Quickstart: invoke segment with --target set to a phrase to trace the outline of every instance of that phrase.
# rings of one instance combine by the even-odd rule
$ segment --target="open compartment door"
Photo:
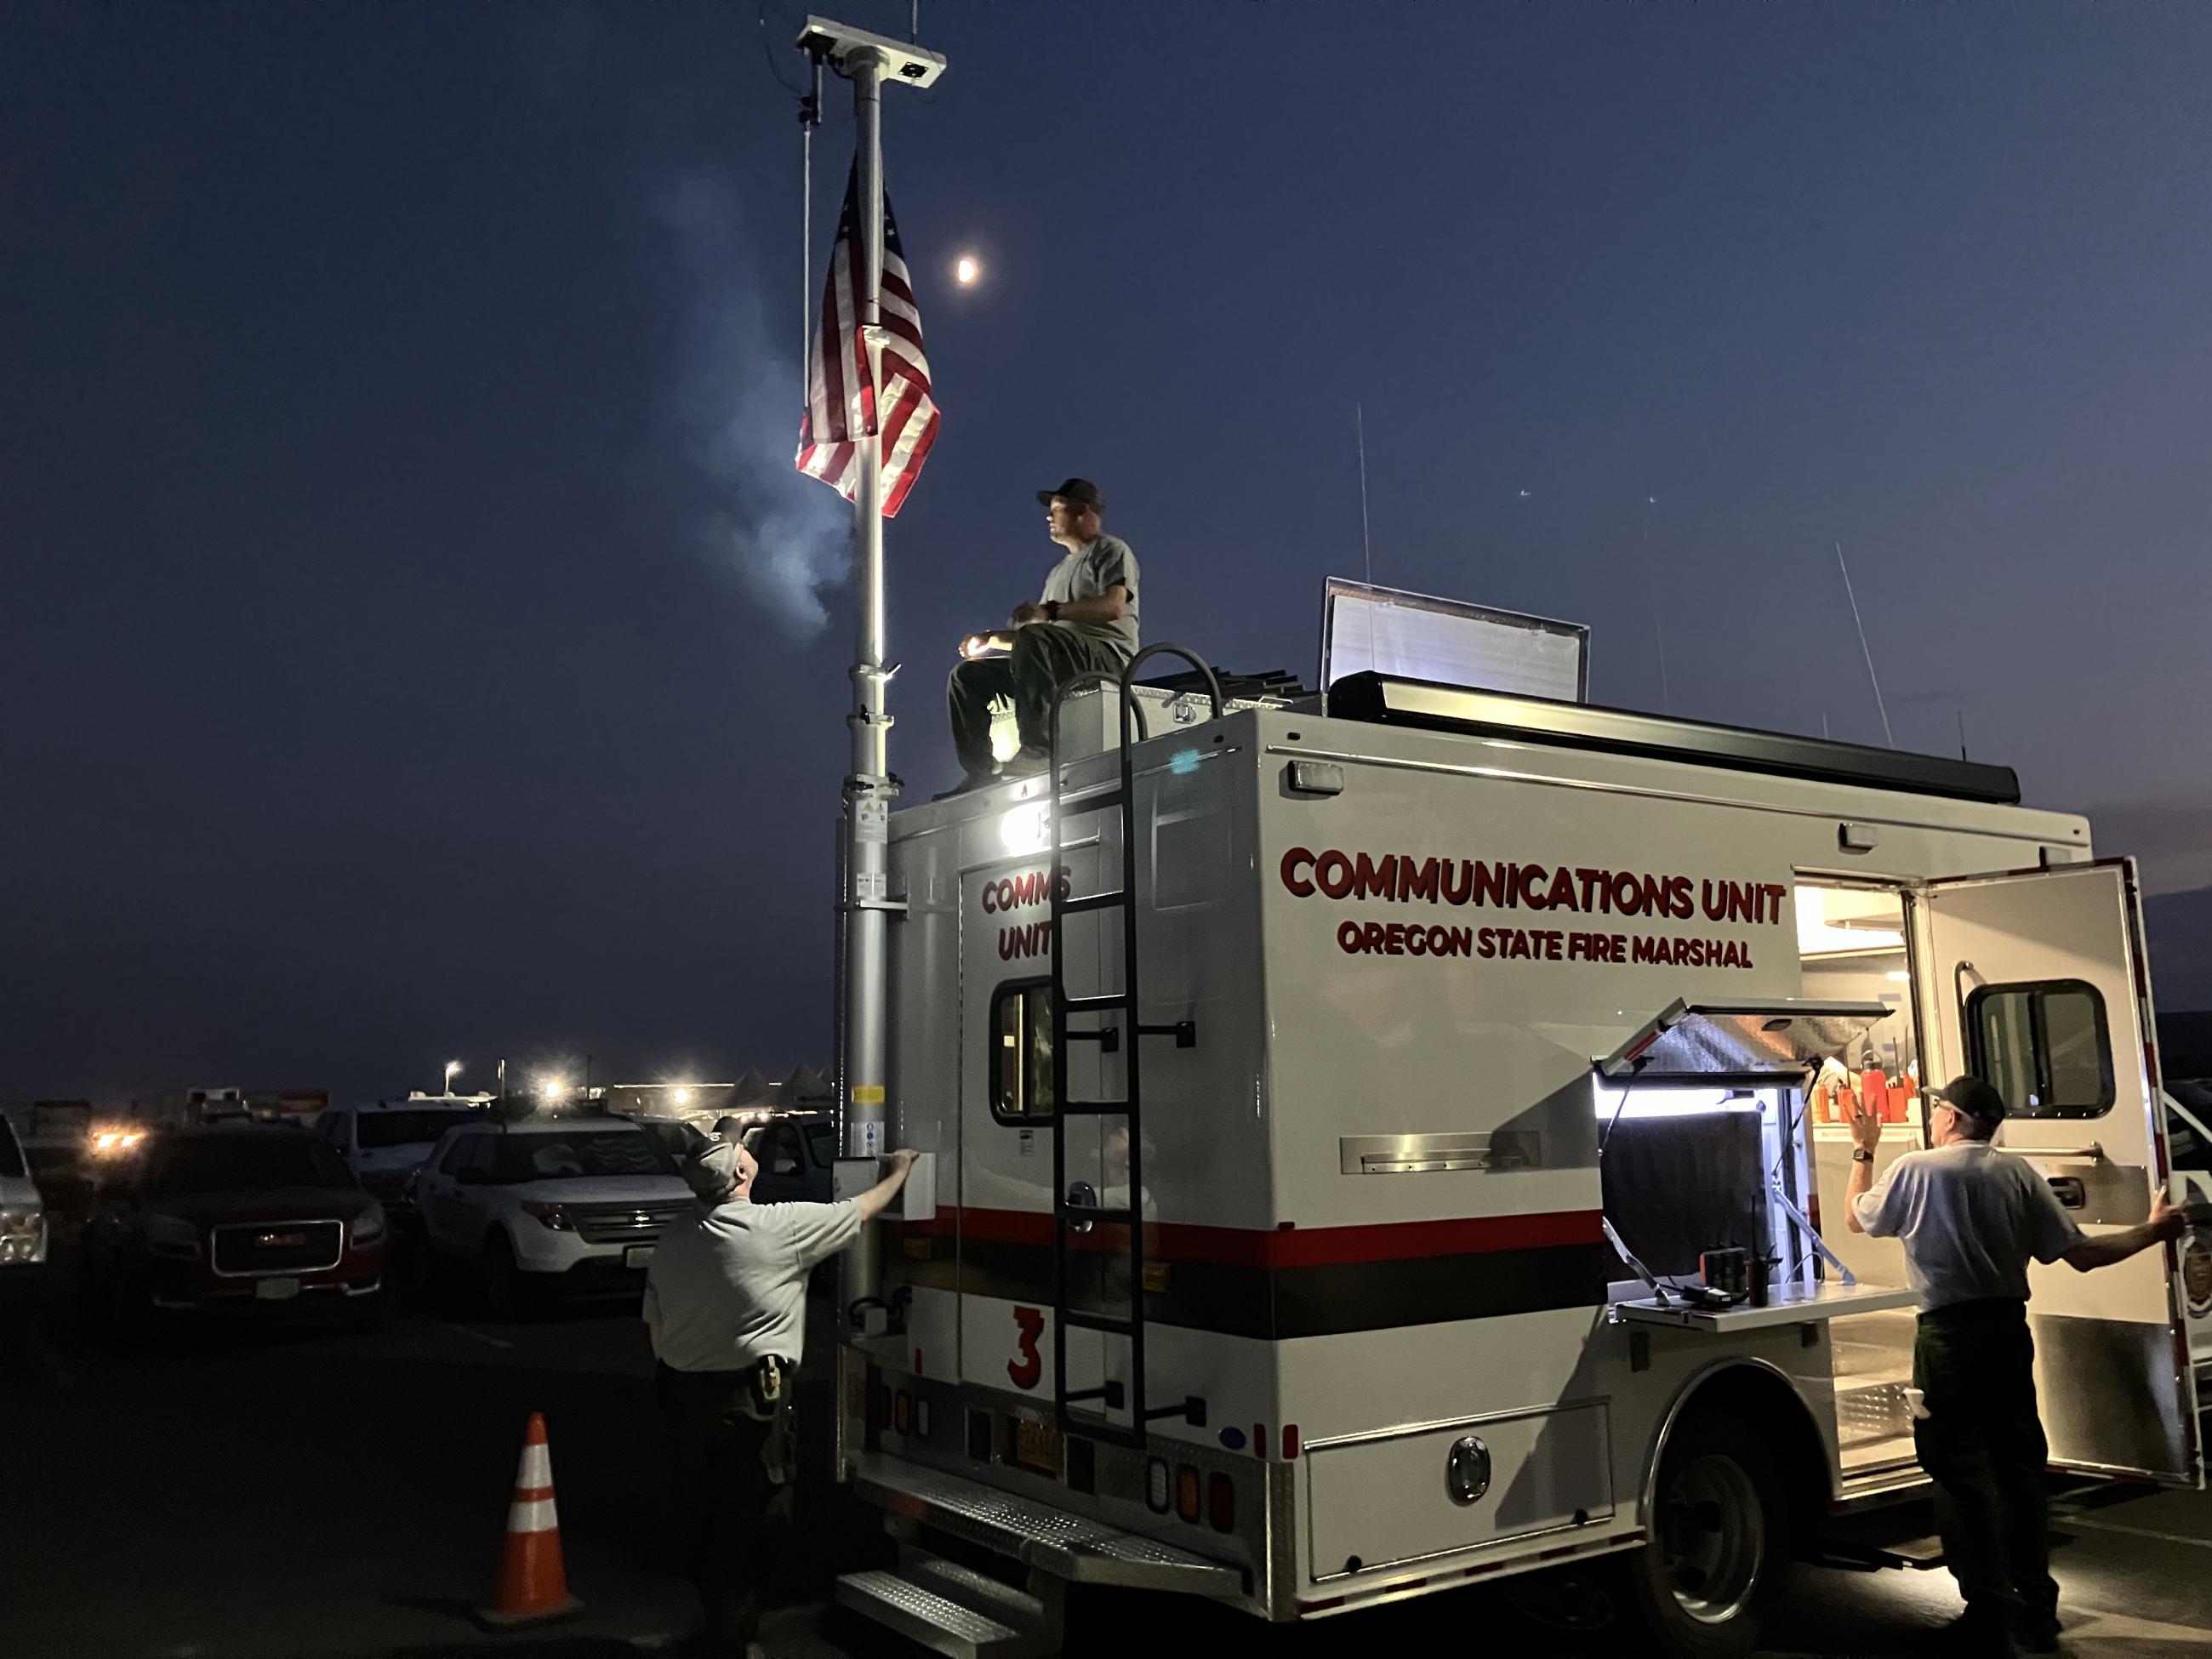
[[[2021,873],[1933,881],[1913,896],[1916,939],[1926,967],[1918,985],[1931,1052],[1929,1085],[1970,1072],[1996,1086],[2012,1112],[1997,1140],[2051,1182],[2086,1231],[2139,1224],[2170,1172],[2136,871],[2130,859]],[[2030,1314],[2037,1352],[2037,1384],[2054,1465],[2086,1473],[2134,1474],[2170,1484],[2198,1484],[2201,1448],[2176,1251],[2169,1245],[2086,1274],[2062,1264],[2032,1265]]]
[[[1769,998],[1743,1000],[1708,999],[1694,1003],[1678,999],[1597,1065],[1601,1076],[1614,1082],[1707,1081],[1717,1085],[1795,1083],[1827,1058],[1838,1055],[1892,1012],[1881,1003]]]

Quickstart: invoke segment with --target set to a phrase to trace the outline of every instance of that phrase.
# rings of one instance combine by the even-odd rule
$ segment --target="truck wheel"
[[[1700,1415],[1682,1421],[1669,1440],[1656,1480],[1649,1544],[1623,1559],[1631,1601],[1662,1650],[1697,1659],[1739,1659],[1758,1645],[1762,1616],[1780,1589],[1789,1559],[1786,1506],[1771,1457],[1745,1427],[1717,1415]]]

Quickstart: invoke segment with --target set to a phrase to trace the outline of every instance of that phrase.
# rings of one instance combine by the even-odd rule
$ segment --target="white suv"
[[[515,1313],[533,1292],[558,1290],[589,1294],[640,1293],[655,1242],[668,1222],[691,1206],[693,1197],[659,1138],[635,1122],[618,1118],[585,1115],[505,1121],[494,1116],[448,1130],[413,1179],[413,1201],[434,1265],[473,1265],[480,1270],[489,1301],[497,1314]]]
[[[27,1290],[42,1275],[47,1249],[47,1220],[40,1195],[30,1176],[27,1159],[8,1118],[0,1114],[0,1297]]]

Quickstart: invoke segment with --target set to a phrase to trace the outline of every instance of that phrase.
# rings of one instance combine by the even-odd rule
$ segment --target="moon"
[[[963,255],[957,259],[955,268],[956,281],[962,286],[972,285],[977,279],[981,270],[978,263],[973,256]]]

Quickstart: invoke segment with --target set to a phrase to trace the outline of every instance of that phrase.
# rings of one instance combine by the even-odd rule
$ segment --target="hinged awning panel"
[[[1608,1079],[1649,1081],[1795,1080],[1826,1059],[1843,1055],[1851,1043],[1893,1012],[1883,1003],[1796,999],[1705,1000],[1692,1004],[1679,998],[1609,1055],[1598,1061],[1599,1072]]]

